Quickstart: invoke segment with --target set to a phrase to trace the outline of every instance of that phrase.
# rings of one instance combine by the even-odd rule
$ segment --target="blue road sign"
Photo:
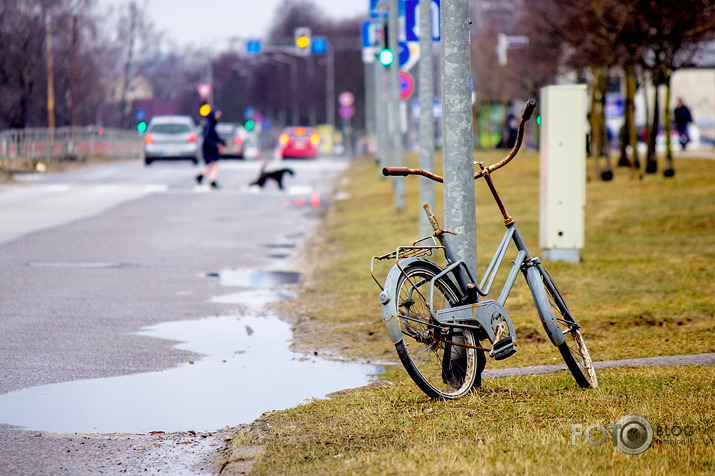
[[[419,41],[419,0],[405,0],[405,36],[407,41]],[[441,37],[440,32],[440,0],[432,0],[431,6],[432,18],[432,33],[431,33],[433,41],[440,41]]]
[[[410,50],[408,44],[403,41],[398,42],[399,58],[399,63],[402,68],[409,60],[410,58]]]
[[[320,55],[326,54],[327,50],[327,37],[313,37],[311,41],[311,51],[313,54]]]
[[[252,39],[247,41],[246,48],[246,54],[249,55],[255,55],[259,54],[261,49],[260,40],[254,39]]]
[[[369,48],[375,46],[376,40],[375,30],[376,26],[373,22],[369,21],[365,21],[362,25],[362,48]]]
[[[369,0],[369,16],[372,18],[377,18],[381,16],[383,17],[387,17],[387,10],[382,11],[378,12],[377,9],[378,4],[382,0]]]

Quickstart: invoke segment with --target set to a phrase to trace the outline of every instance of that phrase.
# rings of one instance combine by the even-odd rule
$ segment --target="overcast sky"
[[[149,16],[158,30],[165,33],[167,38],[181,45],[192,43],[196,45],[204,45],[234,37],[245,39],[254,38],[263,38],[271,25],[277,9],[283,0],[147,0]],[[366,17],[370,0],[313,0],[313,2],[331,18],[348,18],[360,15]],[[101,4],[126,5],[127,0],[100,0]]]

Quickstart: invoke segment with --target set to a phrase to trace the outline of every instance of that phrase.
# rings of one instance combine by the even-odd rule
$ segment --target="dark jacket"
[[[692,118],[691,114],[689,110],[685,105],[682,104],[675,108],[674,112],[676,127],[679,132],[684,132],[687,128],[688,123],[692,122]]]
[[[211,112],[207,117],[204,125],[202,150],[205,164],[218,160],[220,157],[218,149],[218,144],[222,144],[225,145],[225,141],[221,139],[216,130],[217,121],[213,112]]]

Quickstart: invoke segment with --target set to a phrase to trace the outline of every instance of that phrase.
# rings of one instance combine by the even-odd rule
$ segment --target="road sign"
[[[261,45],[260,40],[256,39],[251,39],[247,41],[246,48],[246,54],[249,55],[256,55],[260,53],[261,49]]]
[[[327,50],[327,37],[313,37],[311,43],[311,50],[312,54],[321,55],[326,54]]]
[[[420,54],[419,42],[406,42],[402,41],[398,43],[399,49],[398,53],[400,68],[406,71],[408,71],[418,62]]]
[[[362,25],[362,59],[364,63],[374,63],[375,59],[375,47],[377,40],[376,30],[378,25],[370,21],[365,21]]]
[[[407,41],[419,41],[419,20],[420,16],[419,9],[419,0],[405,0],[405,37]],[[433,41],[440,41],[441,37],[440,32],[440,0],[432,0],[431,4],[432,22],[432,30],[431,34]]]
[[[351,106],[354,102],[354,96],[351,92],[345,91],[347,92],[342,92],[338,97],[338,101],[341,106]]]
[[[405,100],[410,97],[414,89],[414,81],[412,77],[408,72],[404,71],[400,71],[399,76],[399,83],[400,99]]]
[[[202,100],[206,100],[210,94],[213,88],[212,83],[199,83],[196,88]]]
[[[369,0],[369,16],[372,18],[377,18],[381,16],[383,17],[387,17],[387,9],[385,1],[381,0]]]
[[[339,109],[339,114],[341,118],[346,119],[352,118],[354,114],[354,106],[350,105],[348,106],[341,106]]]

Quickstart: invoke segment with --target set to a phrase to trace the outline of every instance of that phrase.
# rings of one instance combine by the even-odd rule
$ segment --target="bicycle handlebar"
[[[490,173],[504,166],[512,160],[517,154],[521,146],[526,122],[530,119],[536,106],[536,102],[533,98],[528,100],[522,113],[518,128],[517,138],[514,146],[510,153],[502,160],[482,169],[474,174],[475,180],[481,177],[486,173]],[[405,167],[385,167],[381,170],[384,176],[396,176],[421,175],[437,182],[443,183],[443,177],[421,169],[412,169]]]

